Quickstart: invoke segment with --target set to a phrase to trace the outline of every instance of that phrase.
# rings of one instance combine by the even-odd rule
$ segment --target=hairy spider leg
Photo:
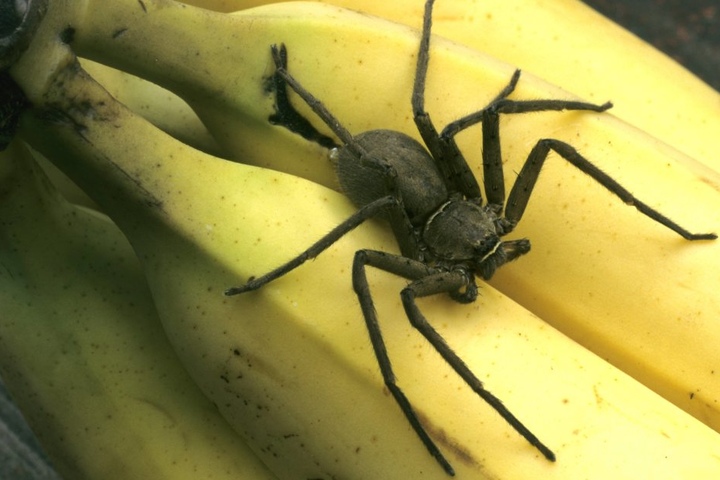
[[[308,91],[286,70],[287,60],[287,54],[285,45],[278,46],[271,46],[271,51],[276,67],[276,74],[305,101],[318,116],[338,137],[343,143],[359,160],[362,165],[378,170],[385,183],[385,190],[396,199],[397,206],[386,210],[401,251],[405,254],[415,258],[419,253],[418,239],[414,232],[414,228],[404,209],[403,202],[397,186],[397,171],[385,161],[370,154],[356,141],[352,135],[328,109],[323,103]],[[280,88],[279,82],[275,81],[276,88]]]
[[[402,302],[411,324],[425,337],[471,389],[487,403],[513,428],[532,445],[538,449],[548,460],[555,461],[555,454],[532,433],[518,418],[507,409],[501,400],[484,388],[482,383],[459,356],[449,347],[443,338],[428,322],[415,303],[415,298],[456,290],[454,279],[449,275],[465,277],[468,282],[467,273],[453,271],[439,273],[419,279],[409,284],[401,293]]]
[[[466,129],[482,121],[482,114],[485,109],[510,95],[514,91],[521,76],[521,70],[516,69],[508,83],[492,101],[484,108],[466,115],[446,125],[440,134],[441,137],[452,137],[461,131]]]
[[[428,0],[425,5],[421,38],[411,101],[414,122],[425,144],[436,163],[450,192],[458,192],[467,198],[477,199],[479,204],[483,201],[479,185],[476,179],[458,147],[453,137],[441,137],[424,107],[425,85],[429,61],[429,48],[432,23],[432,11],[434,0]]]
[[[555,454],[545,445],[495,396],[487,390],[467,365],[452,349],[435,329],[429,324],[416,305],[415,298],[456,291],[474,284],[473,276],[462,269],[452,270],[436,269],[416,260],[375,250],[361,250],[356,252],[353,264],[353,286],[359,300],[379,366],[385,383],[408,420],[428,450],[451,476],[455,473],[420,422],[411,404],[397,383],[381,332],[365,271],[367,265],[408,279],[412,282],[401,291],[401,298],[407,316],[412,326],[418,330],[471,389],[486,402],[514,429],[549,460],[555,461]]]
[[[707,240],[716,239],[717,235],[713,233],[693,234],[637,198],[611,177],[584,157],[571,145],[555,139],[542,139],[537,142],[527,159],[511,190],[504,216],[513,225],[517,224],[521,219],[546,158],[551,150],[556,152],[563,158],[596,181],[627,204],[633,206],[646,216],[677,233],[687,240]],[[499,128],[499,115],[546,111],[579,110],[602,112],[612,107],[610,101],[600,105],[577,101],[555,100],[512,100],[505,98],[500,98],[482,110],[473,113],[449,125],[445,129],[451,132],[459,131],[453,126],[456,122],[466,127],[482,121],[483,141],[483,159],[485,188],[489,203],[503,205],[505,200]]]
[[[451,136],[477,123],[482,123],[484,186],[488,203],[503,206],[505,201],[505,195],[499,126],[499,114],[506,114],[548,111],[578,110],[602,112],[612,107],[611,101],[600,105],[580,101],[564,100],[511,100],[502,95],[506,91],[510,93],[517,82],[520,72],[516,71],[510,83],[496,99],[483,109],[465,116],[447,125],[440,136]],[[552,150],[592,178],[618,197],[625,203],[634,207],[649,218],[674,231],[687,240],[707,240],[716,239],[717,235],[713,233],[692,233],[637,198],[615,180],[577,152],[575,148],[564,142],[552,139],[541,139],[531,152],[512,188],[505,211],[505,217],[513,226],[520,221],[547,155]]]
[[[358,298],[374,352],[385,384],[414,430],[429,452],[449,475],[455,475],[454,470],[422,425],[410,402],[400,387],[396,384],[396,379],[381,331],[366,275],[365,266],[369,265],[401,276],[408,279],[416,279],[431,275],[437,271],[420,261],[373,250],[358,250],[355,255],[353,262],[352,276],[353,288]],[[467,279],[458,277],[454,288],[461,288],[463,282]]]
[[[345,235],[370,218],[374,217],[390,209],[402,209],[396,198],[391,195],[388,195],[372,202],[361,208],[307,249],[289,261],[264,275],[249,280],[245,285],[229,288],[223,293],[227,296],[235,295],[256,290],[276,279],[281,277],[300,266],[308,260],[315,258]]]
[[[484,115],[489,111],[495,110],[499,113],[522,113],[548,111],[577,110],[584,110],[598,112],[602,112],[612,108],[613,104],[609,102],[599,105],[581,101],[554,99],[526,100],[513,100],[505,98],[513,91],[521,75],[521,71],[516,69],[509,83],[499,95],[484,108],[466,115],[448,124],[441,132],[441,136],[452,136],[469,127],[484,121]],[[506,95],[502,94],[511,86],[512,88]],[[514,108],[520,108],[515,112]]]
[[[563,158],[596,181],[627,204],[633,206],[646,216],[677,233],[687,240],[709,240],[716,239],[717,235],[713,233],[691,233],[656,210],[639,200],[615,180],[577,152],[575,148],[564,142],[553,139],[542,139],[535,145],[522,168],[509,194],[505,217],[512,222],[517,223],[521,218],[524,212],[543,165],[551,150],[556,152]]]
[[[287,53],[285,44],[278,45],[271,45],[271,53],[276,69],[275,74],[283,79],[307,104],[323,121],[343,143],[353,150],[358,157],[366,156],[366,152],[354,141],[353,137],[350,133],[329,110],[325,107],[323,103],[309,92],[287,71]],[[276,81],[276,88],[280,87]]]
[[[291,105],[286,87],[286,82],[282,75],[277,73],[277,68],[281,66],[284,71],[287,71],[287,50],[283,44],[279,48],[271,47],[271,51],[276,67],[276,72],[267,80],[275,94],[275,113],[268,117],[269,122],[274,125],[280,125],[310,141],[314,142],[326,148],[330,149],[339,147],[335,140],[328,136],[321,133],[312,125],[308,119],[303,116]]]
[[[609,102],[602,105],[597,105],[585,102],[558,100],[539,100],[517,101],[500,98],[484,109],[469,115],[458,121],[467,126],[482,121],[482,138],[483,180],[488,203],[503,206],[505,201],[505,188],[499,128],[499,114],[504,113],[522,113],[546,111],[579,110],[601,112],[606,110],[612,106]]]

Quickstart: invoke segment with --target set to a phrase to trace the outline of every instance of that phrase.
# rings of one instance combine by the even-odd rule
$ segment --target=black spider
[[[352,136],[321,102],[303,88],[287,71],[287,53],[284,45],[270,47],[277,72],[272,77],[278,110],[271,120],[327,147],[333,141],[322,135],[290,105],[285,89],[287,85],[303,99],[344,144],[332,150],[342,191],[360,208],[357,212],[301,254],[280,267],[241,286],[228,289],[226,295],[238,294],[257,289],[315,257],[365,220],[379,215],[389,220],[402,255],[372,250],[357,250],[353,261],[352,280],[385,384],[425,446],[448,474],[454,475],[454,470],[423,427],[409,401],[396,382],[384,342],[364,269],[369,265],[410,280],[400,295],[409,321],[433,346],[473,391],[489,404],[521,435],[552,462],[556,456],[489,391],[427,321],[416,305],[415,298],[447,292],[457,302],[468,303],[477,298],[476,275],[488,280],[498,267],[530,251],[528,239],[502,240],[521,219],[543,164],[551,150],[590,176],[627,204],[689,240],[714,239],[716,234],[693,234],[634,197],[630,192],[582,156],[569,144],[553,139],[541,139],[533,148],[508,196],[506,206],[499,134],[499,114],[558,110],[585,110],[601,112],[611,107],[610,102],[600,105],[564,100],[540,100],[518,101],[508,99],[519,79],[520,72],[516,71],[508,84],[487,107],[451,123],[439,134],[424,107],[424,90],[429,58],[429,48],[433,0],[427,0],[411,103],[415,122],[428,150],[406,134],[389,130],[373,130]],[[476,123],[482,123],[484,187],[487,201],[484,205],[479,185],[454,140],[454,134]]]

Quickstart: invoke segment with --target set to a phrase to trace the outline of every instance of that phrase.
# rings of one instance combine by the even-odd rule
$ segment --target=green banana
[[[48,155],[110,214],[130,240],[142,264],[168,336],[192,377],[275,473],[282,478],[445,478],[445,474],[421,446],[389,397],[383,391],[350,286],[349,265],[353,251],[363,247],[394,251],[392,238],[377,225],[365,225],[306,266],[255,294],[229,299],[221,295],[224,288],[292,257],[354,210],[338,193],[297,177],[217,159],[177,142],[118,104],[79,67],[58,33],[67,27],[73,5],[55,0],[31,47],[10,71],[35,106],[20,119],[20,136]],[[560,460],[554,465],[543,459],[448,372],[448,367],[398,319],[404,317],[396,295],[402,282],[380,275],[372,279],[378,309],[387,320],[383,326],[401,380],[410,397],[420,399],[424,422],[451,458],[459,478],[628,478],[642,474],[661,479],[720,474],[720,436],[556,331],[491,288],[484,286],[482,299],[473,305],[459,305],[441,296],[422,303],[429,318],[438,319],[445,338],[527,424],[556,449]],[[399,29],[404,44],[409,48],[416,36]],[[333,10],[336,21],[362,18]],[[318,10],[318,19],[329,10]]]
[[[0,371],[8,387],[63,478],[74,479],[275,479],[242,440],[236,435],[182,369],[163,332],[139,264],[122,233],[104,215],[64,202],[35,163],[27,149],[18,142],[0,156],[0,306]]]
[[[88,0],[76,25],[75,47],[84,54],[134,72],[175,90],[193,106],[215,137],[237,160],[284,171],[336,188],[335,174],[324,149],[268,124],[272,100],[262,85],[272,71],[268,54],[262,46],[282,41],[288,45],[291,71],[307,89],[317,95],[352,133],[381,127],[400,130],[417,136],[408,105],[418,37],[406,28],[328,6],[300,2],[262,7],[227,16],[165,2],[145,2],[145,11],[131,3],[113,2],[113,8]],[[566,164],[549,162],[516,234],[534,240],[535,252],[499,272],[492,283],[564,332],[708,424],[720,430],[720,387],[711,372],[720,359],[716,346],[720,341],[715,296],[720,244],[687,244],[609,197],[594,181],[580,176]],[[720,174],[608,114],[548,113],[505,118],[502,127],[507,171],[519,171],[531,147],[542,137],[558,138],[577,146],[582,153],[658,210],[699,231],[710,231],[720,224]],[[439,126],[482,107],[506,84],[514,69],[485,56],[438,39],[432,42],[427,107]],[[568,98],[567,94],[529,75],[523,75],[513,98]],[[472,129],[457,138],[475,171],[482,172],[480,133]],[[194,37],[205,39],[202,51],[186,51]],[[294,103],[307,118],[315,118],[302,102]],[[133,25],[117,37],[112,34],[123,25]],[[179,40],[171,43],[161,40],[170,36]]]

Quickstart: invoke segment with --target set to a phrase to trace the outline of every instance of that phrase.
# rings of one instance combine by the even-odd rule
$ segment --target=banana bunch
[[[332,7],[299,2],[255,8],[235,15],[217,15],[187,7],[131,8],[118,1],[93,13],[93,1],[84,6],[85,18],[102,19],[77,30],[73,46],[81,53],[138,74],[175,91],[192,106],[224,149],[238,160],[296,175],[336,188],[335,174],[324,149],[267,123],[273,100],[261,86],[273,69],[263,46],[283,41],[290,50],[290,69],[310,92],[322,92],[321,99],[352,133],[382,127],[415,134],[408,106],[418,37],[406,28]],[[720,387],[712,375],[720,355],[714,347],[720,340],[714,319],[718,310],[714,294],[718,244],[687,244],[612,199],[601,187],[560,161],[548,163],[517,235],[534,239],[535,253],[498,273],[493,284],[556,327],[716,429],[720,429]],[[532,146],[542,137],[558,138],[576,146],[588,158],[663,213],[698,231],[710,231],[718,224],[717,191],[720,174],[608,114],[546,113],[505,118],[501,129],[505,138],[513,139],[502,146],[507,171],[518,171]],[[438,39],[431,57],[427,106],[438,126],[483,107],[507,83],[513,69],[481,54]],[[569,98],[569,94],[524,74],[513,98]],[[480,135],[469,130],[458,138],[462,150],[480,173]],[[203,54],[185,48],[194,34],[205,38]],[[703,338],[703,355],[695,355],[697,338]],[[119,24],[134,27],[114,36]],[[310,110],[295,102],[302,113],[312,118]],[[180,41],[168,42],[151,40],[172,37]],[[691,347],[678,353],[677,344]],[[394,54],[374,55],[383,49]],[[606,218],[602,230],[595,226]],[[648,289],[637,293],[638,284]],[[353,85],[351,91],[338,85]],[[376,92],[379,81],[385,88]]]
[[[2,314],[0,318],[0,373],[64,479],[156,479],[237,478],[276,479],[230,428],[181,367],[164,334],[137,259],[119,229],[104,215],[69,203],[61,198],[25,147],[17,142],[0,155],[2,200],[0,204],[0,274]]]
[[[332,188],[337,184],[325,150],[267,122],[274,102],[263,82],[273,71],[268,45],[281,42],[288,46],[290,71],[353,132],[383,127],[414,134],[409,103],[418,39],[417,30],[331,6],[299,2],[266,6],[232,15],[216,14],[166,1],[50,0],[48,12],[30,47],[10,71],[34,105],[21,119],[19,137],[46,155],[106,211],[130,241],[146,277],[164,330],[184,368],[233,429],[278,478],[446,478],[446,474],[423,447],[382,385],[351,286],[349,269],[353,253],[361,247],[396,252],[393,238],[382,225],[365,224],[305,266],[251,294],[226,299],[222,290],[286,262],[354,212],[352,205]],[[720,437],[717,432],[717,393],[711,365],[717,364],[714,289],[719,247],[713,242],[688,243],[616,201],[592,181],[559,160],[547,164],[516,236],[532,238],[535,251],[497,274],[494,284],[531,305],[533,314],[486,284],[477,302],[461,306],[443,295],[422,300],[423,311],[453,348],[496,395],[558,455],[557,463],[547,462],[457,379],[438,355],[407,324],[398,295],[404,281],[387,275],[371,275],[371,286],[400,384],[421,412],[423,423],[451,462],[458,478],[713,478],[720,473]],[[517,171],[539,137],[566,140],[643,199],[694,231],[710,231],[720,224],[719,174],[612,116],[577,112],[511,116],[501,122],[507,171]],[[230,163],[176,141],[119,103],[78,65],[76,53],[140,75],[176,92],[193,107],[222,148],[242,163]],[[432,42],[426,106],[439,126],[484,106],[507,82],[514,68],[475,51],[435,37]],[[531,75],[524,75],[513,98],[568,98],[572,96]],[[479,131],[470,129],[457,138],[473,169],[481,172]],[[658,392],[702,420],[703,424],[661,397]],[[294,97],[296,108],[313,120],[311,112]]]

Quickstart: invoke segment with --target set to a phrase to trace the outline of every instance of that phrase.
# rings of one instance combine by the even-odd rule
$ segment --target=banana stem
[[[178,94],[190,102],[202,103],[210,99],[231,104],[252,72],[243,72],[243,59],[223,59],[233,63],[237,80],[237,85],[224,85],[222,89],[214,87],[218,58],[211,48],[209,52],[197,40],[223,37],[222,43],[232,46],[233,52],[265,47],[253,43],[250,28],[252,22],[171,1],[158,2],[154,0],[115,0],[111,2],[92,0],[85,0],[86,7],[85,16],[89,21],[81,21],[74,25],[75,33],[72,45],[77,54],[134,74],[154,82]]]
[[[143,131],[143,122],[133,116],[116,102],[88,77],[76,62],[71,62],[58,71],[45,97],[46,103],[31,110],[20,120],[19,133],[34,146],[55,159],[60,163],[59,167],[73,177],[82,187],[101,202],[103,209],[114,210],[112,201],[106,201],[120,194],[134,200],[133,204],[149,206],[151,210],[158,208],[163,202],[129,171],[142,168],[139,164],[146,158],[131,148],[127,149],[132,156],[110,155],[107,149],[107,140],[113,139],[112,130],[134,128],[138,133]],[[100,188],[103,183],[110,188]]]

